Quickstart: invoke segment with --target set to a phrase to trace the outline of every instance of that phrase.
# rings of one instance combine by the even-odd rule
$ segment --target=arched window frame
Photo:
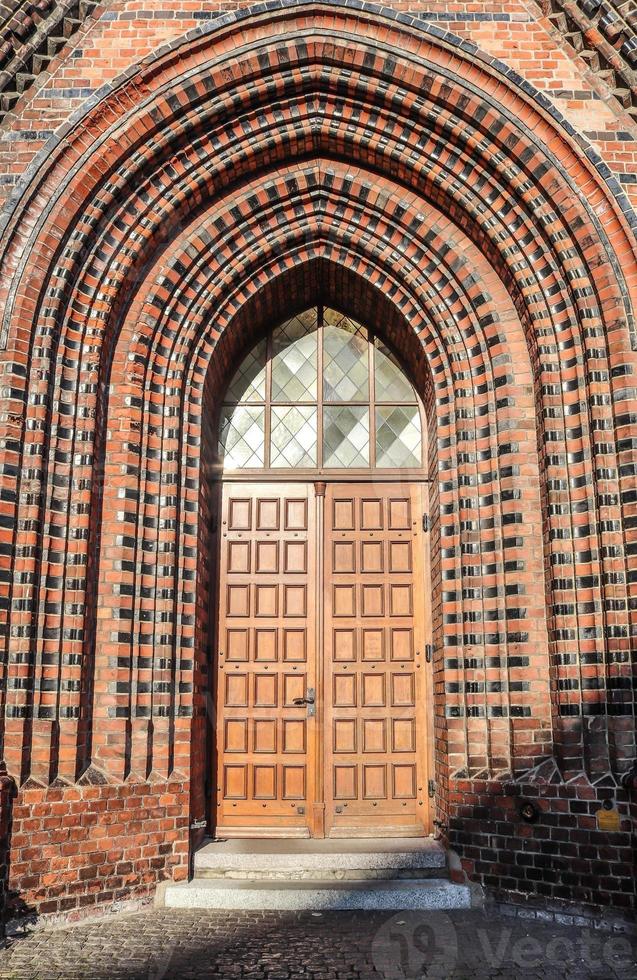
[[[262,338],[246,351],[228,383],[216,422],[219,452],[214,470],[225,477],[253,479],[255,475],[284,480],[321,476],[348,480],[368,477],[373,473],[384,479],[419,477],[427,476],[427,439],[426,416],[422,400],[405,367],[379,331],[330,306],[318,304],[273,324]],[[333,400],[324,397],[323,382],[325,363],[324,336],[326,327],[333,325],[331,318],[343,318],[366,333],[369,388],[365,398]],[[296,319],[314,317],[317,353],[316,391],[314,398],[283,400],[273,397],[273,362],[279,352],[275,349],[275,333]],[[369,409],[369,462],[365,465],[324,465],[324,409],[348,406]],[[273,466],[271,447],[273,410],[285,407],[316,408],[317,431],[316,465]],[[377,464],[377,410],[396,408],[407,405],[416,407],[420,428],[420,465],[386,466]],[[221,433],[225,412],[240,407],[263,409],[263,461],[250,466],[231,467],[224,462],[221,446]],[[246,361],[265,344],[265,361],[263,374],[264,396],[259,398],[227,398],[236,378]],[[408,400],[394,399],[376,399],[375,366],[378,351],[394,363],[411,389],[412,397]]]

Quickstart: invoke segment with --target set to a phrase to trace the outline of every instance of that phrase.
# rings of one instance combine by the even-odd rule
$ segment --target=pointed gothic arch
[[[603,169],[541,96],[496,62],[444,31],[383,10],[317,3],[241,12],[165,48],[106,90],[47,147],[18,189],[2,230],[3,367],[10,400],[1,435],[14,458],[1,475],[12,531],[6,555],[5,757],[20,780],[74,780],[91,769],[105,779],[192,777],[193,817],[200,817],[206,626],[201,608],[207,575],[198,562],[205,541],[206,489],[200,477],[214,440],[203,408],[213,403],[241,341],[322,277],[355,315],[373,300],[387,313],[388,334],[421,375],[431,431],[431,471],[437,473],[433,515],[436,663],[440,680],[438,764],[443,787],[450,777],[520,776],[555,754],[563,774],[595,777],[628,769],[635,750],[631,593],[636,556],[621,529],[630,527],[636,452],[627,432],[634,393],[634,216]],[[496,689],[474,674],[497,661]],[[564,536],[564,517],[578,530]]]

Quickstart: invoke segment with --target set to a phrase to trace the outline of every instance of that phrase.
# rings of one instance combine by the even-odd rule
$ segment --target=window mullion
[[[264,453],[264,467],[269,470],[271,463],[271,407],[272,399],[271,395],[272,373],[271,359],[272,355],[272,331],[269,331],[266,338],[266,363],[265,367],[266,371],[265,384],[265,413],[264,436],[265,440]]]
[[[324,456],[323,455],[323,338],[324,332],[323,309],[323,305],[319,304],[317,308],[317,341],[318,345],[317,368],[317,467],[322,469]]]
[[[370,468],[375,470],[376,464],[376,428],[375,405],[375,378],[374,374],[375,364],[374,352],[375,336],[371,330],[368,330],[368,362],[369,380],[368,384],[369,394],[369,414],[370,450],[369,454]]]

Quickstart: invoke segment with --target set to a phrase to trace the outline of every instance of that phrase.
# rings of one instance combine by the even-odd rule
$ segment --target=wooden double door
[[[311,483],[226,483],[223,487],[218,531],[220,562],[218,608],[213,820],[217,837],[334,837],[417,836],[429,833],[428,782],[430,759],[427,650],[429,620],[423,515],[426,511],[426,487],[420,483]]]

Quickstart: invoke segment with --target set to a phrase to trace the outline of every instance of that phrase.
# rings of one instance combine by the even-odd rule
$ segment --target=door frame
[[[320,585],[324,580],[325,493],[327,485],[370,484],[420,485],[423,489],[423,515],[429,515],[429,479],[423,476],[422,471],[396,472],[386,474],[351,472],[316,474],[253,470],[227,476],[215,474],[211,481],[213,485],[209,546],[211,558],[209,615],[208,688],[208,713],[205,780],[207,804],[208,834],[214,838],[216,830],[216,778],[218,758],[216,712],[219,676],[219,634],[221,539],[221,511],[224,487],[228,485],[301,483],[314,486],[317,503],[315,518],[316,551],[315,632],[318,712],[316,722],[317,748],[315,752],[314,799],[308,801],[309,812],[307,821],[310,838],[325,838],[325,737],[323,733],[324,711],[324,660],[325,620]],[[424,634],[426,654],[423,658],[423,705],[420,712],[420,732],[417,727],[417,738],[425,737],[426,742],[421,756],[425,775],[424,803],[425,807],[424,836],[432,834],[434,829],[434,802],[431,790],[435,768],[435,731],[433,665],[431,554],[429,532],[430,519],[423,529],[424,554],[422,559],[424,610]],[[257,838],[258,834],[245,834],[246,839]],[[300,836],[281,832],[280,837]]]

